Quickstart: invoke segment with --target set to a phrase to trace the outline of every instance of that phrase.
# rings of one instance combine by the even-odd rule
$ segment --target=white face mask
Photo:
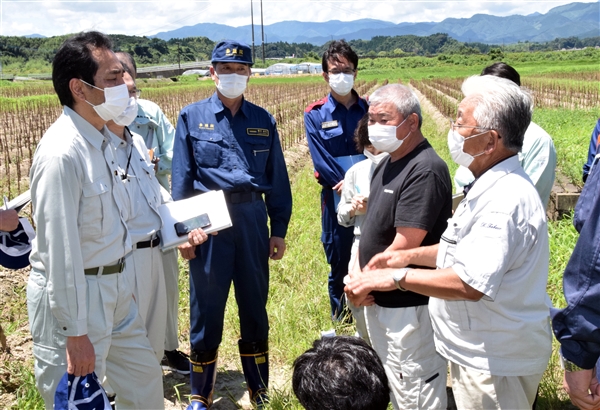
[[[396,139],[396,129],[402,125],[408,118],[407,116],[398,126],[376,124],[368,126],[368,132],[369,138],[372,144],[376,149],[387,153],[391,153],[399,149],[403,142],[411,134],[412,130],[402,139]]]
[[[118,117],[122,115],[129,105],[129,94],[126,83],[113,87],[106,87],[102,89],[81,80],[85,84],[99,90],[104,92],[105,102],[99,105],[95,105],[86,100],[87,103],[92,106],[98,115],[105,121],[115,121]]]
[[[130,97],[129,100],[128,106],[120,116],[114,120],[115,124],[122,126],[129,126],[134,121],[137,116],[138,110],[137,99],[134,97]]]
[[[448,134],[448,145],[452,159],[459,165],[469,168],[475,157],[482,155],[485,151],[475,155],[471,155],[464,152],[464,144],[466,140],[482,135],[489,131],[486,131],[466,138],[461,135],[456,131],[451,128]]]
[[[387,152],[383,152],[377,155],[375,155],[366,149],[364,149],[363,154],[376,165],[378,165],[383,159],[389,155]]]
[[[248,80],[248,76],[241,75],[237,74],[219,74],[215,74],[219,80],[216,86],[220,93],[224,96],[228,98],[236,98],[242,95],[246,88]]]
[[[329,84],[333,91],[339,95],[344,96],[351,92],[354,82],[354,75],[350,74],[338,73],[340,74],[329,74]]]

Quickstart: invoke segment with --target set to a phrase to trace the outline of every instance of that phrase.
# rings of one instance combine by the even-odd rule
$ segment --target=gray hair
[[[462,89],[465,99],[476,104],[473,114],[478,126],[496,130],[502,138],[503,145],[509,150],[517,152],[521,151],[525,132],[531,122],[533,107],[533,100],[529,93],[510,80],[488,75],[483,76],[473,76],[468,78],[463,82]]]
[[[369,105],[372,106],[378,105],[384,103],[391,103],[395,105],[399,113],[405,118],[414,113],[418,114],[419,123],[418,125],[421,129],[422,122],[421,107],[418,99],[415,93],[407,87],[400,84],[390,84],[379,88],[369,97]]]

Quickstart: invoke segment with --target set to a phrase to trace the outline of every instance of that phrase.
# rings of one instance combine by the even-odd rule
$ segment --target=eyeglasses
[[[329,74],[333,75],[344,74],[351,75],[355,73],[357,69],[353,69],[347,68],[341,71],[336,69],[328,71]]]
[[[459,128],[472,129],[479,129],[489,131],[494,130],[491,128],[489,128],[478,126],[460,125],[456,124],[454,120],[450,119],[447,120],[449,120],[451,129]]]
[[[141,95],[142,90],[136,88],[136,89],[128,91],[130,96],[136,96],[134,97],[139,98]]]

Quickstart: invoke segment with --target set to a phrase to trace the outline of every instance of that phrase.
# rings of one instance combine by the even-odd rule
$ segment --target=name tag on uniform
[[[199,125],[199,129],[204,130],[209,130],[214,131],[214,124],[204,123],[200,123]]]
[[[247,128],[247,135],[251,136],[268,137],[269,137],[270,134],[268,129],[256,128]]]
[[[324,129],[338,127],[338,122],[337,120],[334,120],[330,121],[322,122],[322,129]]]

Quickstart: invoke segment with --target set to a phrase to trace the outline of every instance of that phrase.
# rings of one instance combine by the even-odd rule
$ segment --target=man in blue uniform
[[[600,118],[599,118],[595,127],[592,133],[588,153],[588,157],[587,161],[583,166],[583,182],[585,183],[587,179],[589,172],[590,174],[592,164],[597,154],[599,142],[600,142]]]
[[[560,352],[562,364],[565,371],[564,386],[573,403],[581,409],[598,409],[600,405],[600,384],[598,378],[598,372],[600,364],[600,303],[598,303],[600,296],[600,198],[597,194],[600,186],[599,158],[595,158],[590,164],[588,176],[575,210],[574,225],[580,235],[563,276],[563,288],[567,306],[563,309],[551,309],[552,322],[554,334],[561,345]]]
[[[176,129],[172,174],[172,197],[177,200],[212,190],[224,190],[233,226],[208,239],[203,245],[195,248],[190,244],[180,249],[183,256],[190,261],[190,280],[191,404],[189,410],[207,409],[211,404],[216,372],[217,351],[222,337],[224,311],[229,290],[232,280],[239,310],[241,333],[239,348],[244,372],[251,400],[261,406],[265,398],[268,381],[268,321],[266,309],[269,275],[268,259],[282,259],[285,249],[285,237],[292,209],[290,184],[274,118],[265,110],[245,100],[243,94],[249,79],[252,62],[251,51],[247,45],[231,41],[217,43],[213,51],[210,71],[217,88],[216,92],[209,98],[185,107],[181,112]],[[266,219],[270,219],[270,232]]]
[[[363,154],[356,151],[353,135],[358,122],[368,111],[367,102],[358,96],[353,86],[357,71],[358,56],[344,40],[332,42],[322,57],[323,77],[332,90],[329,95],[307,107],[304,117],[307,139],[318,183],[322,185],[321,198],[322,220],[322,233],[321,238],[328,262],[331,266],[329,277],[329,291],[332,319],[337,320],[342,318],[344,305],[342,297],[344,287],[343,278],[347,275],[353,237],[353,228],[339,225],[337,219],[337,206],[340,200],[345,173],[352,165],[366,158]]]

